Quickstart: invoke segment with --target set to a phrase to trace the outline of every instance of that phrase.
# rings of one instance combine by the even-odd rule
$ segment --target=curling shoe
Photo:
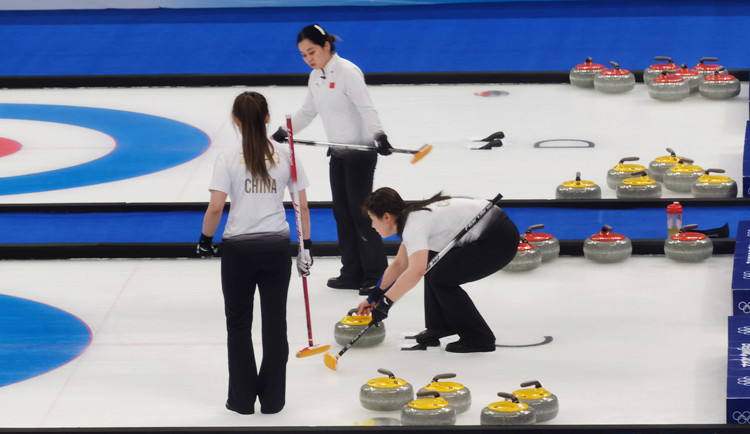
[[[457,341],[446,344],[445,351],[449,352],[458,353],[490,352],[492,352],[496,350],[495,344],[472,344],[465,340],[461,339]]]
[[[336,289],[344,289],[359,290],[362,285],[353,281],[348,281],[340,276],[328,279],[327,284],[328,287]]]
[[[437,341],[439,345],[439,339],[456,334],[455,332],[448,330],[442,330],[427,329],[415,335],[415,339],[417,343],[424,344],[431,343]],[[430,346],[436,346],[435,344]]]

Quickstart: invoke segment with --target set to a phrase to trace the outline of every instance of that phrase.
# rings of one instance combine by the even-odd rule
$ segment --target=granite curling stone
[[[662,187],[657,181],[647,175],[647,171],[639,171],[632,174],[633,177],[624,179],[616,189],[616,197],[622,199],[639,199],[660,198],[662,194]]]
[[[695,65],[692,69],[699,74],[700,78],[704,78],[709,75],[713,74],[722,69],[724,69],[724,67],[718,64],[706,64],[707,61],[712,62],[716,62],[718,59],[715,57],[704,57],[700,59],[699,63]]]
[[[412,385],[402,379],[398,378],[390,371],[380,368],[378,372],[387,376],[375,378],[362,385],[360,389],[360,401],[362,406],[367,409],[378,411],[392,411],[401,409],[406,404],[414,399],[414,393]]]
[[[624,235],[612,232],[612,226],[605,225],[599,233],[593,235],[586,239],[583,246],[583,250],[585,258],[600,263],[614,263],[621,262],[630,257],[632,253],[632,241]]]
[[[607,186],[615,191],[617,187],[624,179],[631,177],[634,172],[642,171],[646,170],[644,166],[637,164],[627,164],[627,162],[639,160],[639,157],[625,157],[619,160],[619,163],[610,169],[607,174]]]
[[[526,403],[535,410],[536,422],[544,422],[552,419],[557,416],[559,409],[559,403],[558,398],[543,387],[539,381],[533,380],[519,384],[526,389],[518,389],[513,393],[522,403]]]
[[[704,77],[702,81],[699,84],[699,92],[701,96],[711,99],[727,99],[735,97],[740,94],[741,87],[739,79],[730,74],[724,72],[727,70],[720,70],[713,74]]]
[[[601,199],[601,188],[594,182],[586,180],[582,180],[580,172],[577,172],[575,180],[564,182],[556,188],[556,199]]]
[[[559,240],[550,234],[541,232],[532,232],[544,228],[544,224],[539,224],[528,227],[524,233],[528,243],[532,245],[541,252],[541,262],[548,262],[558,257],[560,252],[560,245]]]
[[[518,272],[529,271],[538,268],[542,262],[542,255],[541,251],[527,241],[526,237],[522,233],[517,252],[514,258],[501,270],[512,272]]]
[[[599,91],[612,94],[624,93],[632,90],[635,86],[635,80],[634,76],[629,70],[621,69],[619,65],[615,62],[609,62],[615,68],[602,70],[594,77],[594,88]]]
[[[692,184],[691,191],[694,197],[701,198],[736,198],[738,193],[738,187],[736,182],[727,176],[719,175],[711,175],[711,173],[725,173],[724,169],[708,169]]]
[[[648,89],[648,93],[651,98],[663,101],[676,101],[684,99],[690,95],[690,85],[681,77],[663,72],[662,74],[654,79]]]
[[[663,182],[665,188],[671,191],[690,193],[694,182],[703,175],[704,171],[701,167],[692,164],[694,160],[687,158],[681,158],[678,163],[665,172]]]
[[[358,309],[354,308],[349,311],[347,316],[334,325],[334,339],[340,345],[346,345],[353,339],[372,321],[372,317],[368,315],[355,315]],[[385,338],[385,325],[381,322],[369,328],[353,346],[360,347],[370,347],[382,343]]]
[[[661,156],[656,158],[650,162],[647,171],[648,175],[652,178],[663,183],[664,173],[679,162],[683,157],[676,155],[675,151],[670,148],[665,148],[669,155],[665,156]]]
[[[713,252],[713,244],[710,238],[703,233],[695,232],[689,232],[695,229],[698,225],[686,225],[676,234],[668,238],[665,242],[664,248],[665,256],[670,259],[681,262],[700,262],[709,258]]]
[[[457,414],[467,411],[471,405],[471,393],[469,389],[460,383],[454,382],[438,381],[442,379],[454,378],[457,375],[454,373],[437,374],[428,385],[424,387],[421,391],[436,392],[452,406],[454,407]]]
[[[480,416],[480,425],[529,425],[537,422],[535,411],[532,407],[525,403],[521,402],[517,397],[512,394],[502,392],[498,392],[498,396],[507,399],[504,401],[499,401],[490,404],[481,411]]]
[[[677,71],[672,74],[683,79],[688,85],[690,90],[690,94],[698,93],[699,89],[699,84],[703,77],[696,71],[687,67],[686,64],[683,63]]]
[[[582,88],[594,88],[594,78],[601,70],[605,69],[605,66],[600,64],[594,63],[592,57],[587,57],[582,65],[580,64],[571,69],[569,73],[569,77],[570,83],[574,86]]]
[[[661,56],[655,56],[654,60],[667,63],[657,63],[651,65],[643,71],[643,80],[646,85],[651,86],[653,85],[655,79],[665,73],[669,74],[678,70],[679,66],[675,63],[671,57]]]
[[[456,421],[456,409],[452,406],[436,392],[423,391],[416,394],[418,398],[401,407],[401,425],[454,425]]]

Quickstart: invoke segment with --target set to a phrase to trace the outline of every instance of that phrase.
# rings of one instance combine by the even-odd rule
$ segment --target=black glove
[[[368,303],[378,303],[385,295],[385,291],[381,289],[378,285],[373,285],[362,289],[362,293],[359,295],[366,295]]]
[[[372,321],[376,322],[380,322],[387,318],[389,310],[394,302],[384,295],[381,300],[377,302],[374,308],[371,313],[372,317]]]
[[[375,136],[375,140],[377,145],[377,152],[381,155],[387,156],[391,154],[393,149],[389,142],[388,143],[387,135],[383,133],[379,133]]]
[[[203,258],[215,256],[217,252],[217,247],[213,245],[212,237],[201,234],[201,237],[196,247],[196,251],[197,255]]]
[[[288,135],[287,131],[283,127],[279,127],[277,131],[271,136],[273,140],[279,143],[283,143],[287,141]]]

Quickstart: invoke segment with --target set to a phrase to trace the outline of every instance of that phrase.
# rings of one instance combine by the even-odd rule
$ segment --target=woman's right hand
[[[374,307],[375,303],[370,303],[365,299],[359,304],[358,308],[357,315],[370,315],[371,312]]]

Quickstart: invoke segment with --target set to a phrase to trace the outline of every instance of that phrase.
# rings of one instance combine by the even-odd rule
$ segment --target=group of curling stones
[[[656,56],[655,60],[662,63],[653,64],[643,70],[643,82],[647,85],[649,96],[654,99],[664,101],[677,101],[686,98],[691,94],[698,93],[705,98],[714,99],[729,99],[739,95],[741,88],[739,80],[720,65],[704,63],[718,61],[713,57],[704,57],[692,69],[683,64],[678,66],[670,57]],[[611,68],[606,68],[603,64],[594,63],[592,58],[588,57],[582,64],[577,65],[570,70],[569,77],[571,85],[582,88],[593,88],[601,92],[613,94],[624,93],[634,89],[636,81],[634,74],[630,71],[622,68],[615,62],[610,62]]]
[[[560,245],[559,240],[550,234],[542,232],[534,232],[544,228],[544,224],[539,224],[528,227],[524,233],[520,235],[520,240],[517,253],[511,262],[506,265],[502,270],[510,272],[516,272],[529,271],[538,268],[544,262],[550,262],[559,256],[560,252]]]
[[[378,368],[378,372],[386,376],[368,380],[360,389],[360,404],[367,409],[377,411],[400,411],[400,425],[455,425],[457,414],[468,411],[471,405],[471,393],[468,387],[453,381],[440,381],[456,377],[454,373],[435,374],[431,382],[416,392],[416,398],[413,386],[405,380],[396,377],[391,371]],[[522,388],[512,393],[499,392],[498,395],[506,400],[491,403],[480,411],[480,425],[525,425],[548,421],[557,416],[559,409],[558,398],[542,387],[538,380],[521,383]]]
[[[640,157],[624,157],[614,166],[608,170],[606,177],[607,186],[615,191],[617,198],[628,199],[653,199],[662,197],[663,187],[668,190],[681,193],[691,193],[693,197],[725,199],[737,197],[738,189],[736,181],[724,175],[725,169],[713,168],[705,169],[694,164],[692,159],[676,155],[672,148],[667,148],[668,155],[660,156],[651,161],[648,167],[634,163]],[[574,180],[564,182],[556,187],[556,199],[565,199],[569,200],[582,199],[593,200],[602,198],[601,188],[594,182],[581,179],[580,171]]]

